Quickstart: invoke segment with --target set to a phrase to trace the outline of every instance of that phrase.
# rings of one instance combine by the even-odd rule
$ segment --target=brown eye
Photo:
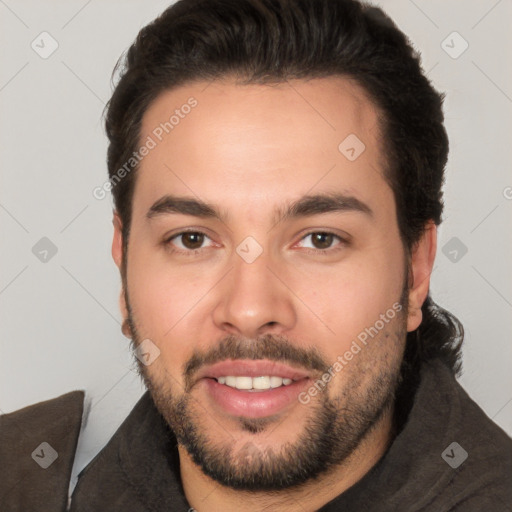
[[[180,235],[182,241],[182,245],[188,249],[198,249],[203,245],[205,236],[204,234],[196,232],[187,232]]]
[[[216,246],[212,239],[205,233],[191,230],[192,231],[183,231],[173,235],[163,240],[163,243],[167,250],[174,254],[185,256],[197,256],[203,253],[209,249],[212,249]]]
[[[307,253],[312,254],[316,253],[319,254],[330,254],[349,245],[349,242],[345,239],[336,234],[325,231],[312,231],[303,237],[300,242],[299,245],[306,250]]]
[[[311,240],[314,247],[318,249],[327,249],[331,247],[334,239],[334,235],[329,233],[324,233],[320,232],[311,234]]]

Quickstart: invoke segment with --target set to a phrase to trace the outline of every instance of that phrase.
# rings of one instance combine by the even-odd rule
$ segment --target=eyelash
[[[339,241],[339,244],[333,248],[323,249],[304,248],[304,251],[308,254],[325,255],[329,253],[333,253],[338,251],[349,245],[349,241],[334,233],[329,231],[311,231],[305,234],[300,240],[301,241],[311,235],[318,234],[331,235]],[[190,230],[188,231],[182,231],[166,238],[163,242],[164,246],[173,253],[181,254],[187,256],[194,256],[198,254],[206,248],[202,248],[185,250],[174,247],[171,245],[171,241],[185,234],[189,233],[203,235],[207,238],[211,238],[207,234],[201,231]]]

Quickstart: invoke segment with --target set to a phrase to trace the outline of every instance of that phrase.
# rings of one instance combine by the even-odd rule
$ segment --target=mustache
[[[184,364],[183,371],[187,390],[193,382],[194,376],[201,367],[214,364],[228,359],[240,359],[259,360],[263,359],[290,364],[294,366],[299,366],[307,370],[315,370],[322,373],[326,372],[330,366],[326,363],[324,359],[316,348],[299,348],[290,343],[285,337],[271,334],[266,334],[254,339],[241,338],[231,335],[223,338],[216,347],[204,352],[196,350],[188,361]]]

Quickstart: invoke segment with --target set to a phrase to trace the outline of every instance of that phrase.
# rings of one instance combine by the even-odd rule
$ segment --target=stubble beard
[[[363,348],[359,364],[351,362],[351,377],[337,396],[329,397],[328,386],[307,405],[300,405],[307,413],[302,430],[295,441],[278,446],[272,445],[272,432],[280,423],[274,418],[238,418],[239,431],[247,438],[247,442],[235,450],[233,446],[233,435],[227,432],[222,440],[213,440],[210,435],[212,428],[204,409],[191,394],[163,371],[163,375],[151,375],[147,367],[137,359],[138,370],[158,410],[175,434],[178,441],[204,473],[224,486],[249,492],[276,491],[298,487],[340,465],[350,457],[363,440],[387,413],[393,410],[396,389],[400,383],[401,352],[407,332],[406,328],[407,308],[402,300],[403,310],[369,344],[387,344],[387,351],[374,351],[375,357],[373,361],[363,355],[368,346]],[[232,337],[222,340],[220,345],[230,358],[271,359],[283,361],[282,355],[288,351],[300,360],[309,360],[301,350],[281,338],[267,335],[261,339],[252,341],[249,349]],[[137,347],[141,341],[127,294],[125,295],[129,315],[128,320],[132,333],[132,346]],[[261,435],[268,441],[263,447]],[[363,370],[371,371],[370,378]]]

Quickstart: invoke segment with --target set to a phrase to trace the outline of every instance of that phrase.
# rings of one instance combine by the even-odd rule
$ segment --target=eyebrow
[[[337,193],[330,194],[319,194],[303,196],[284,207],[277,208],[274,213],[274,225],[289,219],[338,212],[358,212],[373,218],[373,212],[367,204],[355,197]],[[223,214],[213,205],[191,197],[165,195],[151,206],[146,215],[148,219],[170,214],[179,214],[205,218],[217,219],[223,221]]]
[[[293,202],[285,208],[281,208],[277,209],[274,219],[275,224],[293,218],[297,218],[336,212],[356,212],[364,214],[373,218],[373,212],[367,204],[355,197],[337,193],[327,194],[306,195]]]

